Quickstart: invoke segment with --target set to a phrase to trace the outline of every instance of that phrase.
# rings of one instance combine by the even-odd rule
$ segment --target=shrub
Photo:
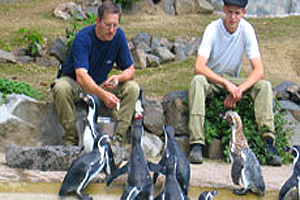
[[[222,95],[216,96],[208,97],[206,103],[207,106],[206,111],[206,118],[204,128],[206,135],[206,140],[207,144],[211,144],[211,143],[214,138],[221,139],[223,149],[223,153],[227,162],[230,162],[229,151],[229,144],[231,133],[231,126],[221,118],[220,114],[224,114],[226,110],[223,105],[225,94],[220,94]],[[245,96],[238,104],[234,111],[238,112],[240,116],[243,123],[243,131],[248,141],[250,147],[256,155],[258,159],[262,165],[266,164],[267,157],[268,155],[264,147],[264,143],[255,120],[254,111],[254,104],[252,100],[249,96]],[[288,139],[291,135],[291,132],[283,129],[285,122],[282,117],[282,113],[279,112],[280,108],[278,101],[274,98],[275,105],[274,112],[276,137],[276,141],[275,148],[278,154],[278,155],[282,156],[284,163],[291,162],[291,155],[283,150],[288,146]]]
[[[43,44],[43,37],[40,32],[36,30],[32,30],[24,28],[20,28],[18,31],[18,35],[19,34],[21,38],[20,39],[21,44],[25,46],[25,47],[30,53],[30,55],[35,56],[37,56],[38,53],[40,48],[42,48]]]
[[[0,49],[2,49],[9,52],[10,50],[11,52],[11,46],[5,42],[1,40],[0,41]]]
[[[0,92],[3,93],[4,100],[6,98],[7,94],[15,93],[18,94],[23,94],[36,99],[40,100],[42,96],[40,92],[33,88],[29,85],[26,83],[18,81],[10,81],[9,79],[5,78],[1,78],[0,81]]]

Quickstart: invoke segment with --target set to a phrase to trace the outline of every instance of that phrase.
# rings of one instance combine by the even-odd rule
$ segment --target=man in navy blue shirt
[[[135,77],[135,71],[132,59],[125,35],[122,29],[118,27],[121,15],[121,8],[117,5],[107,1],[99,6],[95,25],[88,26],[79,31],[74,40],[65,63],[63,65],[62,76],[56,82],[53,88],[53,93],[54,101],[59,118],[65,130],[63,137],[63,144],[68,145],[78,145],[78,135],[76,127],[76,111],[75,102],[79,100],[79,94],[83,92],[95,95],[103,101],[108,108],[113,108],[115,116],[118,120],[116,130],[117,136],[123,138],[130,124],[134,111],[139,92],[139,85],[133,80]],[[115,63],[122,72],[108,77],[108,75]],[[116,109],[118,103],[121,109]]]

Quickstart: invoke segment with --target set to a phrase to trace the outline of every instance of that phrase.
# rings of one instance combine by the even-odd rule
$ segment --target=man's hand
[[[226,85],[225,86],[227,90],[228,90],[230,94],[228,95],[224,101],[224,107],[227,108],[231,109],[236,107],[236,103],[241,100],[243,95],[242,91],[239,87],[232,83],[228,81]]]
[[[230,94],[225,98],[224,103],[224,107],[230,109],[232,109],[236,107],[236,103],[239,101],[236,101],[236,98],[235,100],[231,94]]]
[[[117,87],[119,83],[119,79],[117,75],[114,75],[110,77],[104,82],[104,87],[109,88],[107,89],[113,90]]]
[[[106,90],[105,97],[103,100],[106,106],[106,107],[111,108],[117,107],[116,106],[119,101],[120,103],[120,99],[118,99],[114,94],[107,91]]]

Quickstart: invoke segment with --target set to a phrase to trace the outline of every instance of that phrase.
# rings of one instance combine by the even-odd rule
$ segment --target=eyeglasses
[[[104,24],[106,29],[112,29],[110,28],[116,29],[118,26],[118,24],[112,24],[114,23],[111,24],[103,22],[103,24]]]

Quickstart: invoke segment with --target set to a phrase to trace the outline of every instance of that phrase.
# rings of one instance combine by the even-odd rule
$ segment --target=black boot
[[[282,164],[282,158],[276,154],[275,148],[273,144],[274,143],[274,139],[269,137],[266,137],[265,139],[264,137],[265,147],[269,155],[269,158],[267,160],[267,165],[274,166],[281,166]]]
[[[203,163],[202,150],[202,145],[200,144],[194,144],[192,145],[191,145],[189,154],[188,159],[190,163],[195,164],[201,164]]]

